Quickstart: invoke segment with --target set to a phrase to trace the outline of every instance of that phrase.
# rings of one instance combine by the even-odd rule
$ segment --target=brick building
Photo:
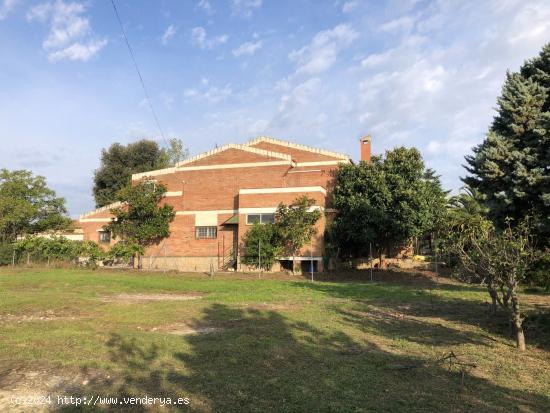
[[[298,260],[308,262],[312,258],[318,270],[322,270],[323,236],[326,220],[331,213],[329,195],[333,171],[342,163],[352,162],[347,155],[265,137],[260,137],[245,144],[228,144],[183,161],[173,167],[132,175],[132,182],[147,178],[156,180],[168,186],[164,201],[173,206],[177,214],[171,225],[171,235],[159,244],[147,249],[144,259],[144,267],[176,269],[186,271],[207,271],[211,269],[226,269],[247,270],[240,263],[240,257],[244,252],[242,246],[242,237],[254,222],[272,222],[279,202],[288,204],[303,194],[316,200],[314,208],[318,208],[324,213],[317,225],[317,234],[309,245],[302,249]],[[112,217],[109,210],[117,205],[113,204],[82,215],[79,220],[86,240],[92,240],[105,245],[111,245],[115,242],[102,228]],[[370,158],[370,138],[361,139],[361,157],[366,160]],[[280,264],[288,264],[289,257],[281,257]]]

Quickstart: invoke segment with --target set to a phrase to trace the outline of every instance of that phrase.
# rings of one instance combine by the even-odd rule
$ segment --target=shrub
[[[18,253],[28,257],[34,262],[48,262],[52,261],[63,262],[76,262],[78,258],[84,258],[86,262],[94,264],[104,256],[104,254],[99,245],[92,241],[76,241],[61,237],[42,237],[30,236],[16,242],[14,246]]]
[[[111,264],[122,261],[125,261],[126,264],[138,254],[143,255],[145,249],[138,244],[126,241],[120,241],[113,245],[106,254],[106,261],[104,262]]]
[[[4,244],[0,244],[0,266],[11,265],[12,263],[13,257],[14,259],[13,254],[15,250],[14,244],[12,243],[8,243]],[[19,254],[16,253],[15,261],[16,263],[18,262]]]
[[[276,258],[282,251],[280,244],[278,231],[276,226],[270,223],[266,224],[260,224],[256,223],[252,227],[244,236],[243,243],[245,249],[245,253],[242,260],[244,264],[257,268],[261,268],[269,271],[273,265]]]

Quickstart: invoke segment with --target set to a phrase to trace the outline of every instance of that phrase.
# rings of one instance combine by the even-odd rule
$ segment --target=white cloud
[[[341,50],[347,47],[358,37],[358,33],[348,24],[339,24],[332,29],[319,32],[313,38],[309,44],[298,50],[292,51],[289,55],[290,60],[296,62],[298,66],[296,70],[296,74],[317,74],[326,71],[336,62],[338,54]]]
[[[262,48],[262,42],[260,39],[259,41],[253,42],[247,42],[242,44],[237,48],[232,51],[233,55],[236,57],[238,57],[246,55],[252,55]]]
[[[97,40],[91,40],[85,44],[79,43],[75,43],[67,47],[56,50],[49,53],[49,59],[54,62],[65,59],[69,60],[78,61],[87,61],[107,44],[107,41],[103,39],[99,39]]]
[[[0,21],[5,19],[14,9],[19,2],[19,0],[3,0],[1,1],[0,2]]]
[[[202,49],[211,49],[226,43],[229,38],[229,36],[225,34],[219,36],[213,37],[208,37],[205,29],[199,26],[192,29],[191,32],[191,39],[193,44],[198,47]]]
[[[550,37],[550,3],[542,1],[524,2],[512,0],[505,4],[496,0],[492,3],[456,2],[432,3],[428,6],[415,8],[415,17],[399,15],[374,31],[386,48],[366,56],[349,74],[354,78],[338,86],[343,89],[348,87],[347,93],[350,98],[356,97],[352,118],[357,119],[361,131],[374,134],[374,148],[387,149],[398,143],[416,146],[422,150],[429,166],[442,173],[445,186],[457,188],[461,185],[458,177],[467,174],[460,166],[464,157],[484,136],[492,120],[496,98],[500,93],[507,69],[516,70],[523,61],[537,54]],[[358,93],[353,90],[355,80],[359,82]]]
[[[390,49],[382,53],[375,54],[371,54],[361,61],[361,66],[364,67],[369,68],[377,66],[379,66],[385,63],[391,58],[393,52],[394,51]]]
[[[410,30],[413,26],[415,21],[411,16],[405,16],[392,20],[380,26],[380,30],[385,32],[404,31]]]
[[[247,18],[250,18],[254,12],[258,10],[262,5],[263,0],[231,0],[231,5],[233,14],[236,15]]]
[[[196,7],[197,9],[201,9],[203,11],[207,14],[210,15],[214,13],[214,10],[209,0],[201,0],[197,3]]]
[[[54,2],[49,2],[40,4],[30,9],[26,16],[29,22],[37,21],[49,25],[49,34],[44,40],[42,44],[43,49],[48,53],[48,57],[50,61],[56,61],[65,59],[74,60],[87,61],[96,54],[107,44],[107,40],[103,38],[98,38],[94,33],[90,24],[89,18],[84,15],[86,8],[84,4],[76,2],[66,3],[61,0]]]
[[[210,85],[208,79],[203,78],[201,81],[201,88],[192,88],[186,89],[183,93],[184,97],[191,99],[203,100],[213,104],[219,103],[229,98],[232,94],[232,89],[230,84],[226,84],[225,86],[221,87]]]
[[[173,25],[169,25],[161,38],[161,42],[163,45],[167,45],[169,41],[169,40],[173,38],[177,31]]]
[[[351,1],[347,1],[343,4],[342,11],[344,13],[349,13],[357,9],[357,7],[361,4],[360,0],[349,0]]]

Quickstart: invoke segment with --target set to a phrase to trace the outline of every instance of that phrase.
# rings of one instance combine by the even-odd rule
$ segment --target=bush
[[[257,268],[261,268],[269,271],[273,265],[276,258],[281,252],[280,242],[278,238],[279,236],[276,226],[273,224],[260,224],[256,223],[246,234],[243,240],[245,251],[242,261],[245,264]]]
[[[11,265],[12,263],[13,258],[13,254],[15,250],[15,247],[13,243],[8,243],[4,244],[0,244],[0,266]],[[16,263],[18,262],[19,254],[16,253],[15,261]]]
[[[109,264],[113,264],[123,262],[128,265],[129,265],[131,259],[132,259],[138,254],[144,255],[144,248],[138,244],[125,241],[120,241],[110,248],[110,249],[106,254],[106,258],[105,262]]]
[[[103,258],[104,254],[99,245],[91,241],[75,241],[62,237],[53,237],[49,238],[43,237],[36,237],[29,236],[15,243],[14,247],[19,254],[24,256],[27,255],[32,262],[48,262],[52,261],[61,262],[75,262],[80,258],[84,258],[86,263],[91,263],[95,265],[97,261]]]

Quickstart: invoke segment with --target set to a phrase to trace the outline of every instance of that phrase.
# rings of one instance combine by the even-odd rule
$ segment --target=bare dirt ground
[[[95,380],[110,380],[109,376],[101,377],[100,373],[89,372],[62,376],[46,370],[19,371],[12,369],[5,371],[0,371],[0,411],[20,413],[36,412],[40,413],[59,409],[58,396],[62,396],[74,394],[75,389],[81,390],[86,388],[89,384]]]
[[[110,295],[101,297],[101,300],[105,302],[128,303],[133,303],[143,301],[178,301],[193,300],[202,298],[202,295],[193,293],[185,294],[147,294],[138,293],[134,294],[124,294]]]
[[[0,323],[7,322],[14,322],[19,323],[33,321],[49,321],[70,320],[74,320],[78,318],[74,316],[63,316],[57,315],[52,311],[45,311],[47,312],[32,314],[22,315],[18,315],[10,314],[0,315]]]
[[[184,323],[177,323],[153,328],[148,331],[154,332],[169,333],[167,334],[180,335],[206,334],[218,332],[224,330],[220,327],[209,326],[197,327],[198,326],[193,327],[188,325]]]

